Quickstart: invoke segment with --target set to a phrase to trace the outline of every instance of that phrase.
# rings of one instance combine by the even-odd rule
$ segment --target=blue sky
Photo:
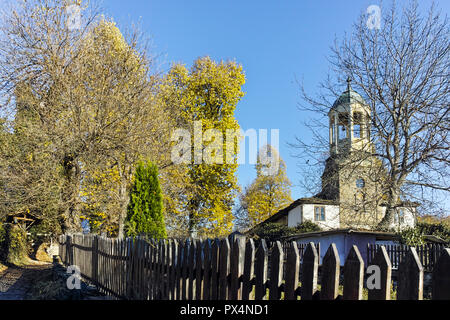
[[[234,60],[242,65],[246,75],[245,96],[239,104],[236,111],[236,118],[243,129],[280,129],[280,155],[286,161],[288,175],[293,184],[292,195],[294,199],[304,196],[297,185],[300,178],[296,165],[298,160],[293,156],[294,150],[287,146],[287,142],[294,142],[297,135],[307,139],[310,132],[302,125],[307,115],[297,110],[297,105],[300,101],[299,88],[295,78],[302,79],[306,88],[313,93],[320,81],[324,79],[328,71],[327,57],[335,37],[341,38],[344,32],[350,32],[352,24],[360,14],[373,4],[380,5],[379,1],[372,0],[346,1],[304,1],[300,0],[278,1],[224,0],[220,1],[204,0],[177,1],[165,0],[156,1],[140,0],[104,0],[103,5],[105,12],[117,22],[119,27],[130,25],[130,22],[141,22],[141,27],[152,40],[154,53],[158,55],[158,62],[162,71],[168,70],[172,62],[180,62],[190,66],[196,58],[208,55],[217,60]],[[244,186],[251,182],[255,175],[254,165],[247,164],[239,166],[238,175],[240,184]],[[449,14],[450,1],[436,1],[443,12]],[[427,5],[431,1],[424,1]]]

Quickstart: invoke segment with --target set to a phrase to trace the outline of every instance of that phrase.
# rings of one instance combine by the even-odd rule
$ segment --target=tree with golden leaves
[[[196,60],[189,71],[184,65],[174,65],[167,76],[166,81],[171,84],[170,95],[180,106],[182,117],[179,122],[180,128],[185,128],[190,132],[189,141],[184,141],[189,145],[187,163],[178,164],[187,179],[184,189],[174,205],[179,214],[177,221],[183,221],[190,235],[217,237],[225,235],[232,231],[233,222],[232,208],[235,195],[239,189],[236,176],[239,136],[239,125],[234,115],[237,104],[244,95],[242,88],[245,82],[245,76],[241,66],[233,62],[215,62],[209,57],[204,57]],[[238,134],[227,140],[227,131]]]
[[[276,150],[269,145],[262,147],[258,155],[256,167],[256,178],[250,185],[246,187],[244,192],[240,196],[240,204],[238,217],[240,220],[240,226],[244,229],[250,228],[264,221],[271,216],[292,203],[291,192],[291,183],[286,173],[286,166]]]

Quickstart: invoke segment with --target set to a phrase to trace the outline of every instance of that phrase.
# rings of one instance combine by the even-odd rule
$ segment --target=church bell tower
[[[359,215],[366,223],[368,219],[367,213],[371,212],[375,222],[377,218],[376,210],[379,200],[379,190],[377,190],[378,183],[377,179],[382,171],[381,161],[373,156],[374,148],[370,137],[371,109],[364,100],[351,86],[351,80],[347,79],[347,88],[335,102],[328,113],[329,121],[329,145],[330,155],[326,162],[325,170],[322,176],[322,192],[317,196],[320,198],[339,201],[341,226],[355,226],[354,218]]]

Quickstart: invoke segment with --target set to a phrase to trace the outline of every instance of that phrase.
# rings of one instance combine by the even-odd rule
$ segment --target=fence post
[[[189,239],[186,239],[183,250],[183,256],[182,277],[182,292],[181,294],[182,300],[187,300],[188,284],[188,267],[189,261],[188,263],[189,256],[190,244]]]
[[[197,245],[196,256],[196,263],[195,261],[196,269],[196,278],[195,282],[196,286],[195,291],[195,296],[196,300],[201,300],[202,298],[202,292],[203,276],[204,274],[203,269],[203,265],[202,252],[203,250],[202,241],[198,241]]]
[[[66,243],[67,241],[67,247],[68,263],[69,267],[71,265],[73,265],[73,251],[72,240],[72,236],[68,235],[67,238]]]
[[[149,258],[149,273],[150,271],[149,277],[150,281],[149,286],[149,295],[151,300],[156,299],[156,290],[157,268],[157,260],[158,244],[154,239],[150,239],[149,243],[151,248]]]
[[[403,260],[400,264],[398,270],[398,281],[397,300],[423,300],[423,268],[416,250],[414,247],[410,247],[407,254]]]
[[[211,273],[212,265],[211,267],[212,262],[211,257],[211,242],[208,238],[204,243],[203,250],[203,267],[204,271],[203,278],[203,286],[202,299],[205,300],[210,300],[211,294]]]
[[[220,244],[218,239],[214,239],[211,250],[211,296],[210,294],[211,300],[216,300],[218,299],[219,289],[219,278],[218,280],[219,272],[219,256]]]
[[[307,246],[304,252],[302,261],[301,270],[301,300],[312,300],[317,291],[318,269],[319,259],[315,244],[310,242]]]
[[[432,283],[433,281],[432,298],[434,300],[450,300],[450,249],[446,247],[442,252],[442,253],[439,259],[436,263],[433,272],[433,278]]]
[[[177,262],[178,250],[178,245],[177,240],[174,239],[170,241],[170,258],[171,262],[169,270],[170,273],[169,278],[169,295],[168,299],[171,300],[175,300],[176,284],[176,272],[178,261]]]
[[[249,300],[253,285],[254,273],[255,251],[255,247],[253,239],[249,239],[246,245],[245,254],[244,268],[243,281],[242,296],[242,300]]]
[[[98,239],[97,235],[96,234],[93,238],[92,247],[92,276],[95,284],[97,285],[98,283]]]
[[[269,300],[279,300],[281,296],[280,287],[282,283],[283,277],[283,270],[284,256],[283,249],[281,245],[280,241],[276,241],[271,251],[271,260],[270,279],[270,283]]]
[[[321,289],[320,294],[321,300],[335,300],[338,296],[339,285],[340,269],[340,259],[336,245],[333,242],[329,247],[323,259],[322,265]]]
[[[344,279],[343,298],[346,300],[361,300],[362,298],[363,281],[364,273],[364,262],[356,245],[353,245],[348,255],[344,265]]]
[[[256,278],[255,287],[255,300],[263,300],[266,294],[267,271],[268,255],[268,251],[266,243],[264,239],[261,239],[258,249],[256,253],[255,280]]]
[[[287,251],[286,277],[285,284],[285,300],[297,300],[297,295],[296,290],[298,285],[299,271],[300,258],[299,257],[299,251],[297,247],[297,244],[294,240],[289,247]]]
[[[244,246],[243,239],[239,237],[235,237],[233,244],[233,247],[231,253],[231,259],[230,272],[231,280],[230,295],[229,293],[230,300],[240,300],[242,297],[242,293],[240,289],[241,285],[240,280],[243,272],[243,268],[242,264],[243,262],[242,258],[244,253],[245,248]]]
[[[189,277],[188,296],[188,300],[193,300],[195,297],[195,272],[194,272],[196,267],[195,262],[196,264],[195,256],[196,252],[197,244],[195,239],[192,239],[191,242],[189,253],[189,258],[188,262],[189,266]]]
[[[229,240],[226,238],[221,241],[219,264],[219,300],[227,300],[228,298],[229,283],[230,261],[230,247]]]
[[[380,269],[380,289],[376,289],[376,288],[368,290],[368,300],[390,300],[391,296],[391,281],[392,265],[388,255],[385,247],[381,246],[372,262],[372,265],[377,265]]]
[[[175,274],[174,280],[175,282],[174,286],[176,300],[181,300],[182,298],[182,275],[183,277],[182,268],[184,262],[183,259],[183,254],[184,246],[183,241],[176,241],[175,244],[175,249],[177,252],[177,258]]]

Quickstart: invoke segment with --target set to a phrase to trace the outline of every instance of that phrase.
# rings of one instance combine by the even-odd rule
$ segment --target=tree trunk
[[[120,179],[119,194],[120,208],[119,206],[118,229],[118,238],[120,239],[124,238],[125,234],[124,225],[127,213],[127,209],[129,201],[129,198],[127,190],[129,178],[128,180],[127,176],[127,172],[129,172],[128,168],[125,168],[124,172],[119,170]],[[119,166],[120,168],[120,163]]]
[[[384,216],[380,222],[378,226],[381,229],[386,230],[390,229],[393,220],[396,213],[396,209],[398,204],[399,199],[398,192],[395,188],[391,187],[388,193],[388,197],[386,205],[386,211]]]
[[[80,169],[78,164],[74,156],[70,155],[66,155],[63,160],[63,164],[65,179],[65,187],[63,193],[63,200],[65,208],[64,213],[64,232],[69,233],[75,233],[81,231],[81,224],[79,216],[80,214],[80,210],[79,206],[80,202],[79,198],[80,180]]]

